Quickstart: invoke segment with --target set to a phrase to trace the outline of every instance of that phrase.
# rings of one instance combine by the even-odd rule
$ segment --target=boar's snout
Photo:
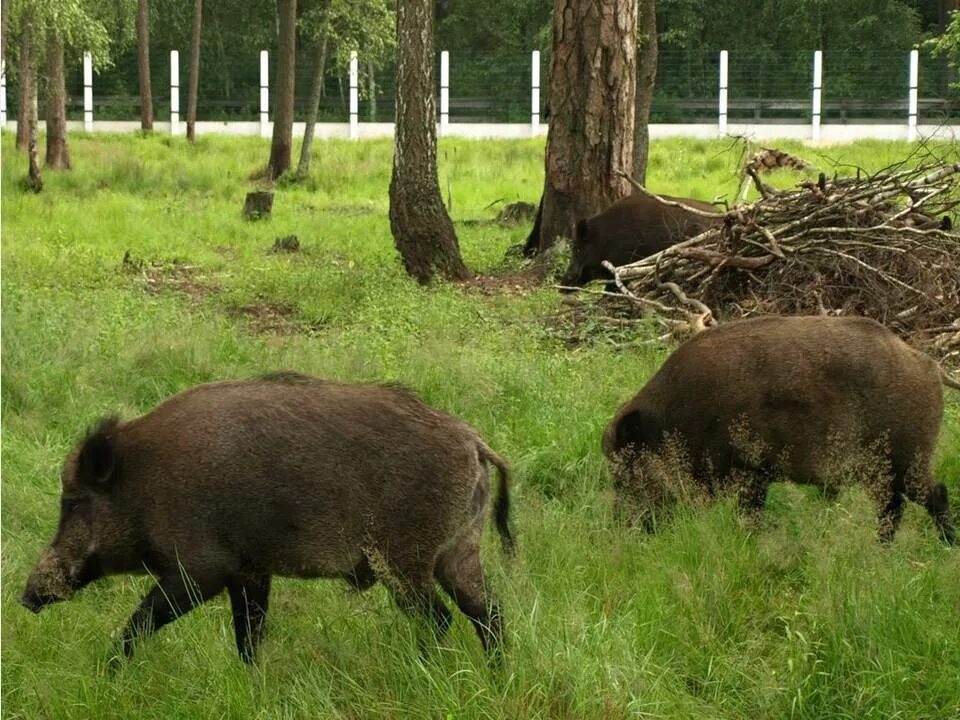
[[[63,599],[48,595],[42,594],[35,590],[28,587],[20,597],[20,603],[26,608],[34,613],[38,613],[47,605]]]
[[[29,610],[36,613],[49,604],[70,599],[73,595],[79,583],[75,573],[71,573],[54,552],[48,549],[43,555],[28,581],[26,588],[20,598],[20,603]]]

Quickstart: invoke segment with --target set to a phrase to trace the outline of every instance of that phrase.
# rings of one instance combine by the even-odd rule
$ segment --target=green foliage
[[[950,15],[950,21],[944,33],[940,36],[929,40],[927,44],[937,56],[945,56],[955,72],[960,70],[960,10],[955,10]],[[960,89],[960,80],[956,80],[952,83],[952,87]]]
[[[760,528],[744,528],[730,502],[683,510],[654,537],[623,528],[612,519],[610,483],[599,446],[600,433],[617,404],[633,394],[661,361],[667,348],[645,346],[625,352],[598,341],[566,346],[553,322],[566,302],[547,286],[518,291],[503,277],[503,291],[476,284],[420,287],[405,275],[394,250],[387,218],[391,142],[317,141],[311,181],[278,189],[271,221],[247,223],[240,212],[250,173],[262,161],[264,140],[199,136],[195,145],[155,134],[147,137],[85,136],[71,141],[78,170],[49,177],[43,195],[25,194],[17,188],[18,167],[2,164],[2,524],[2,695],[4,718],[517,718],[945,718],[958,716],[960,554],[942,546],[924,512],[911,505],[895,543],[885,548],[876,544],[874,511],[862,489],[847,490],[834,505],[797,486],[774,486]],[[415,627],[399,613],[381,586],[359,596],[335,581],[278,580],[274,585],[268,634],[257,670],[236,660],[227,601],[220,597],[145,642],[134,660],[112,676],[104,666],[113,630],[122,625],[150,581],[146,578],[110,578],[35,617],[16,603],[30,568],[57,526],[59,466],[75,439],[101,414],[115,410],[130,419],[191,384],[281,368],[348,380],[399,380],[419,390],[428,401],[470,420],[515,467],[514,503],[520,553],[512,563],[501,560],[492,533],[484,541],[492,585],[503,598],[509,643],[501,670],[488,666],[468,622],[459,616],[441,647],[418,655]],[[468,266],[485,275],[516,272],[503,253],[529,230],[492,223],[500,202],[536,201],[542,184],[543,140],[469,142],[445,137],[439,144],[439,174]],[[663,192],[707,198],[736,192],[739,148],[722,141],[653,141],[649,184]],[[866,142],[820,150],[777,143],[830,171],[832,160],[878,169],[911,152],[907,144]],[[937,467],[955,499],[960,493],[960,407],[951,393]],[[301,253],[269,253],[275,237],[297,234]],[[12,153],[13,137],[2,134],[2,151]]]

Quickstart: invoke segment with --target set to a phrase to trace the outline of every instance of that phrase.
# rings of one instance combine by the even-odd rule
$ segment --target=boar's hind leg
[[[227,587],[231,602],[237,649],[242,660],[249,664],[254,662],[257,646],[262,638],[268,606],[270,587],[270,575],[256,577],[236,578],[227,581]]]
[[[462,541],[454,546],[440,557],[436,569],[437,580],[454,601],[462,612],[469,617],[486,651],[497,651],[502,643],[502,622],[498,603],[489,591],[480,560],[479,548],[477,542],[471,539]]]
[[[957,541],[950,508],[946,486],[941,482],[935,482],[931,480],[924,493],[911,492],[912,488],[908,486],[908,494],[911,500],[923,504],[936,525],[944,541],[951,545],[955,545]]]
[[[122,633],[119,642],[119,649],[125,657],[129,658],[132,654],[135,641],[147,637],[217,594],[223,589],[224,583],[220,578],[195,582],[184,576],[164,577],[145,595],[139,606],[132,615]]]
[[[390,571],[395,579],[387,581],[400,608],[409,615],[423,618],[429,622],[438,638],[444,636],[452,621],[451,612],[436,592],[435,585],[431,570],[418,567],[414,569],[403,569],[391,566]]]

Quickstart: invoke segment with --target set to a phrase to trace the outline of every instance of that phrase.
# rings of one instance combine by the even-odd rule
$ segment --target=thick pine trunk
[[[655,0],[638,0],[639,27],[638,36],[640,44],[638,51],[637,84],[634,119],[635,127],[633,157],[633,177],[645,185],[649,151],[649,132],[648,128],[657,68],[658,51]]]
[[[136,24],[138,47],[138,64],[139,86],[141,105],[141,129],[146,130],[153,130],[153,111],[149,53],[149,13],[148,0],[139,0]]]
[[[190,66],[190,84],[188,97],[187,120],[186,134],[188,141],[193,142],[195,138],[195,129],[198,93],[200,49],[202,18],[202,0],[195,0],[192,32]]]
[[[313,75],[303,142],[301,148],[297,171],[298,177],[306,177],[309,173],[313,139],[319,104],[322,92],[327,52],[328,37],[325,33],[323,39],[314,47]]]
[[[53,169],[71,169],[71,164],[67,142],[65,101],[66,95],[64,65],[64,50],[63,41],[53,32],[49,32],[47,43],[46,141],[46,166]]]
[[[637,0],[556,0],[554,10],[550,87],[551,114],[547,141],[545,182],[539,243],[541,251],[552,245],[559,236],[572,237],[576,221],[597,213],[630,192],[631,187],[622,174],[633,170],[634,105],[636,81]]]
[[[277,72],[277,96],[270,155],[267,171],[268,176],[273,179],[278,178],[289,169],[291,164],[292,132],[294,109],[295,55],[296,21],[296,0],[277,0],[279,26]]]
[[[16,145],[17,150],[27,150],[29,143],[30,120],[31,114],[36,115],[37,82],[36,71],[35,43],[32,13],[28,9],[24,14],[21,20],[20,45],[20,54],[18,66],[18,80],[19,88]]]
[[[392,233],[407,272],[424,285],[437,273],[449,279],[464,279],[471,275],[462,261],[454,228],[441,198],[436,165],[436,125],[433,36],[433,0],[399,0],[397,4],[397,58],[395,150],[389,194],[390,200],[389,214]]]

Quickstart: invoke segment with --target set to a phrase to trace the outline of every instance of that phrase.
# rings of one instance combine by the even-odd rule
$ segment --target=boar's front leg
[[[195,582],[185,575],[178,575],[174,577],[161,577],[153,588],[148,592],[132,615],[122,633],[118,645],[119,654],[127,658],[132,656],[135,642],[147,637],[217,594],[224,588],[222,579],[208,579],[202,582]]]
[[[269,575],[254,577],[234,578],[226,582],[231,601],[237,649],[242,660],[250,665],[254,662],[257,647],[262,637],[267,613],[271,579]]]

